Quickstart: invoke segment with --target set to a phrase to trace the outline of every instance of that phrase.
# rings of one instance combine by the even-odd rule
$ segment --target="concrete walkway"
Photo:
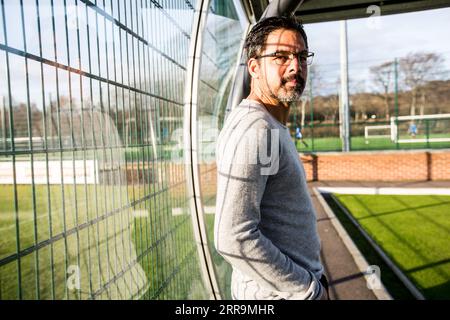
[[[316,209],[318,222],[318,229],[322,243],[322,260],[324,264],[326,273],[329,279],[330,285],[330,295],[332,300],[376,300],[377,298],[372,291],[368,289],[365,277],[358,267],[353,257],[345,245],[313,191],[313,187],[394,187],[417,188],[450,188],[450,181],[420,181],[416,182],[308,182],[314,205]]]

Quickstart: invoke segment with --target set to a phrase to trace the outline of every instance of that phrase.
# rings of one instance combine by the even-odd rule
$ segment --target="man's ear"
[[[248,60],[247,64],[249,73],[251,77],[256,79],[259,78],[260,72],[260,68],[259,64],[257,60],[253,58],[252,58]]]

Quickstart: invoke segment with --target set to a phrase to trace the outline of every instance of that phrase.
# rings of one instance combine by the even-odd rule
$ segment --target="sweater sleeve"
[[[252,130],[234,130],[229,134],[219,137],[216,153],[218,186],[216,202],[216,211],[214,237],[215,248],[231,265],[267,289],[277,291],[284,299],[317,299],[322,295],[322,289],[320,283],[311,272],[297,264],[274,245],[269,238],[264,235],[259,228],[261,217],[260,205],[264,194],[267,182],[270,177],[267,173],[276,174],[270,171],[257,157],[259,150],[267,145],[267,149],[279,152],[278,148],[272,148],[274,140],[266,138],[273,135],[263,133],[270,129],[266,123],[261,122],[256,125],[252,124]],[[282,154],[277,160],[272,151],[271,158],[272,162],[282,160]]]

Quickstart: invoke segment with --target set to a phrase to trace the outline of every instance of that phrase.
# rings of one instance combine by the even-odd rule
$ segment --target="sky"
[[[348,20],[348,38],[350,93],[360,91],[374,91],[370,78],[369,67],[404,56],[411,52],[423,51],[441,53],[445,60],[444,70],[450,70],[450,8],[394,15],[381,16],[377,24],[368,18]],[[340,66],[339,59],[340,21],[305,25],[311,51],[315,52],[314,64],[318,67],[323,79],[323,90],[328,93],[337,93]],[[165,51],[171,49],[172,35],[181,32],[165,18],[151,15],[157,13],[157,10],[149,10],[150,32],[149,37],[155,46]],[[23,51],[23,37],[19,26],[21,22],[19,0],[8,0],[6,3],[9,46]],[[54,55],[51,28],[52,11],[49,0],[40,0],[40,10],[43,33],[43,57],[53,61]],[[27,40],[27,51],[39,55],[34,1],[26,1],[24,6],[25,24]],[[26,96],[25,89],[24,58],[11,55],[11,80],[15,99],[25,101]],[[56,26],[58,61],[67,64],[66,43],[64,28],[64,11],[60,1],[56,1],[54,10]],[[84,17],[84,10],[80,10],[80,20],[90,21],[90,34],[93,40],[98,31],[100,40],[104,38],[104,29],[101,23],[97,29],[94,16]],[[5,54],[0,50],[0,96],[6,96],[5,73]],[[82,70],[88,71],[86,43],[86,27],[81,27],[81,38]],[[170,12],[185,30],[190,30],[189,23],[192,16],[182,12]],[[29,66],[30,83],[40,83],[39,64],[32,61]],[[69,32],[70,46],[76,46],[75,29],[72,22]],[[40,95],[40,85],[31,85],[31,97]],[[78,64],[72,51],[70,65],[76,68]],[[175,59],[181,61],[183,54],[177,49]],[[0,26],[0,43],[4,42],[3,30]],[[92,73],[97,74],[99,69],[94,62]],[[102,58],[101,67],[104,71],[107,59]],[[189,44],[187,38],[182,47],[187,50]],[[96,52],[95,41],[91,41],[92,51]],[[100,42],[101,48],[100,52],[104,52],[104,43]],[[77,12],[69,6],[68,13]],[[111,49],[113,42],[112,37],[108,42]],[[52,86],[47,84],[47,89],[51,90]],[[111,53],[108,60],[112,63]],[[69,5],[75,1],[68,0]],[[65,81],[62,76],[59,81]],[[113,25],[108,22],[107,27]],[[116,39],[119,33],[115,33]]]
[[[67,5],[69,46],[70,57],[67,53],[64,2],[60,0],[54,2],[53,9],[50,0],[39,0],[39,17],[41,25],[42,50],[43,58],[54,61],[55,57],[52,18],[54,16],[57,58],[59,63],[78,69],[77,14],[80,27],[80,36],[81,70],[89,72],[87,25],[89,25],[90,46],[92,66],[91,73],[106,78],[107,64],[110,69],[110,79],[113,75],[112,68],[114,61],[114,52],[111,48],[115,47],[117,79],[121,79],[123,66],[123,70],[124,83],[127,83],[128,74],[126,70],[131,70],[126,63],[126,47],[128,39],[128,51],[131,63],[133,53],[131,35],[127,40],[124,32],[119,33],[119,27],[108,20],[104,24],[104,19],[96,17],[94,9],[88,9],[86,14],[86,5],[78,0],[78,8],[73,0],[66,0]],[[149,9],[139,12],[147,23],[144,28],[145,32],[138,32],[153,46],[180,64],[185,64],[189,45],[189,39],[181,33],[180,28],[186,33],[190,32],[193,14],[191,10],[166,10],[172,20],[155,9]],[[24,51],[24,38],[22,30],[22,20],[20,0],[7,0],[4,4],[6,32],[9,47]],[[25,103],[27,98],[25,71],[25,59],[19,55],[9,54],[10,79],[12,90],[12,95],[16,103]],[[27,52],[39,57],[39,36],[35,1],[24,1],[24,23]],[[29,58],[28,65],[29,87],[31,103],[42,109],[40,64]],[[6,64],[6,55],[4,50],[0,50],[0,106],[2,106],[2,98],[8,95]],[[55,72],[50,70],[44,70],[45,74],[46,96],[56,97],[56,87]],[[68,73],[61,69],[58,81],[60,85],[60,95],[68,95]],[[0,44],[5,44],[5,39],[3,27],[3,16],[0,10]],[[160,54],[152,56],[158,65],[169,64]],[[156,68],[152,71],[156,74],[155,78],[160,78],[164,68]],[[128,27],[138,34],[136,23],[129,23]],[[137,41],[133,41],[135,57],[137,57]],[[123,65],[120,60],[120,43],[123,51]],[[78,81],[73,77],[72,86],[76,85]],[[121,22],[126,22],[123,13]],[[172,66],[171,75],[176,70]],[[43,69],[50,69],[46,64]],[[150,49],[149,56],[154,52]],[[97,34],[99,40],[97,49]],[[132,20],[129,16],[127,22]],[[112,33],[114,27],[114,40]],[[173,21],[177,23],[177,28]],[[108,50],[106,55],[106,45]]]
[[[365,89],[369,91],[372,87],[369,71],[370,66],[376,65],[402,57],[412,52],[432,52],[441,53],[445,60],[444,70],[450,70],[450,8],[440,9],[393,15],[381,16],[377,22],[366,18],[347,20],[348,38],[349,77],[354,86],[350,91],[355,90],[355,85],[360,90]],[[340,46],[340,21],[335,22],[317,23],[304,25],[307,33],[310,50],[315,52],[314,65],[318,66],[327,87],[332,88],[339,76]],[[450,72],[447,77],[450,78]]]

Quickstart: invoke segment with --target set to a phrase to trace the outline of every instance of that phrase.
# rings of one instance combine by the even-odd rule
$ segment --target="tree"
[[[443,62],[444,60],[441,55],[436,53],[417,52],[408,54],[406,57],[400,59],[400,71],[403,77],[404,83],[407,89],[411,90],[411,98],[410,115],[415,115],[416,113],[417,99],[420,92],[422,94],[420,114],[424,115],[425,102],[426,98],[425,91],[419,89],[424,86],[426,82],[439,78],[436,75],[439,70],[442,70]]]
[[[386,62],[376,66],[370,68],[370,72],[372,73],[373,80],[376,86],[382,90],[383,94],[384,103],[386,120],[389,120],[390,116],[390,103],[389,90],[392,77],[394,63],[392,61]]]
[[[305,125],[306,109],[306,105],[309,101],[311,104],[310,97],[311,92],[314,96],[318,96],[321,94],[322,84],[322,77],[320,71],[316,65],[311,65],[308,69],[308,77],[305,89],[300,100],[296,102],[293,106],[293,112],[295,119],[295,126],[298,126],[299,122],[302,129]],[[300,108],[300,119],[297,119],[297,115]]]

